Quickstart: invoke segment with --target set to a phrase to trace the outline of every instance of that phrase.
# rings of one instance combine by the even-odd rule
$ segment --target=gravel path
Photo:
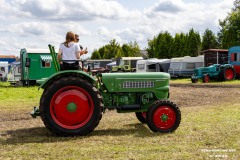
[[[189,107],[209,105],[215,106],[225,104],[226,106],[229,105],[233,104],[240,103],[240,89],[239,85],[232,85],[234,86],[226,85],[198,85],[194,84],[194,85],[175,84],[171,84],[170,87],[170,100],[174,102],[180,107]]]

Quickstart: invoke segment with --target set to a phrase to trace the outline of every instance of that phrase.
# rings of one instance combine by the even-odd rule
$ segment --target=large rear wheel
[[[236,73],[235,69],[233,67],[229,66],[224,68],[221,70],[221,71],[219,76],[220,80],[225,81],[227,81],[235,79]]]
[[[181,119],[181,113],[177,105],[170,101],[166,100],[163,101],[159,100],[158,100],[151,106],[149,108],[147,115],[147,123],[150,129],[154,132],[158,132],[167,133],[175,131],[178,127],[180,123]]]
[[[63,136],[68,136],[85,135],[93,131],[98,124],[102,116],[102,99],[97,89],[90,83],[78,77],[63,77],[55,81],[45,89],[42,95],[40,102],[40,115],[43,121],[45,126],[52,132],[58,135]]]

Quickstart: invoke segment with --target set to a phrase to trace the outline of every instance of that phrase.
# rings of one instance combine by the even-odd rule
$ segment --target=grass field
[[[0,85],[0,144],[0,159],[55,159],[63,160],[68,159],[130,159],[128,160],[137,159],[171,159],[182,160],[191,159],[195,160],[202,159],[231,159],[240,160],[240,102],[232,103],[223,103],[215,105],[208,105],[185,107],[180,107],[182,114],[182,120],[180,126],[174,133],[168,134],[162,134],[152,133],[146,125],[139,122],[133,113],[119,114],[114,111],[107,111],[104,115],[99,125],[90,135],[82,137],[58,137],[49,132],[44,126],[40,118],[32,119],[29,114],[34,105],[38,105],[42,90],[38,91],[38,87],[9,87],[8,84],[2,83]]]

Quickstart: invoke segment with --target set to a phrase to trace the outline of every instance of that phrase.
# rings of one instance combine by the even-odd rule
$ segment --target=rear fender
[[[235,67],[231,64],[224,64],[219,67],[222,68],[230,67],[234,68]]]
[[[69,70],[65,71],[60,71],[52,75],[44,81],[43,81],[39,87],[40,90],[40,88],[44,89],[50,84],[57,79],[62,78],[60,77],[71,76],[82,77],[82,78],[87,80],[89,82],[93,84],[96,83],[96,80],[91,76],[85,72],[76,70]]]

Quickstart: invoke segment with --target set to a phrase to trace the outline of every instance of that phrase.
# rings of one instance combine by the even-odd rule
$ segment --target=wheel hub
[[[168,120],[168,116],[165,114],[164,114],[160,117],[163,122],[167,121]]]
[[[76,87],[73,87],[69,86],[71,87],[66,87],[58,91],[53,97],[51,101],[51,109],[50,111],[53,118],[55,122],[63,128],[72,129],[78,128],[82,126],[89,121],[90,118],[93,112],[93,104],[90,97],[87,92],[86,92],[80,88]]]
[[[67,110],[70,112],[76,112],[77,108],[77,105],[73,102],[69,103],[67,106]]]

